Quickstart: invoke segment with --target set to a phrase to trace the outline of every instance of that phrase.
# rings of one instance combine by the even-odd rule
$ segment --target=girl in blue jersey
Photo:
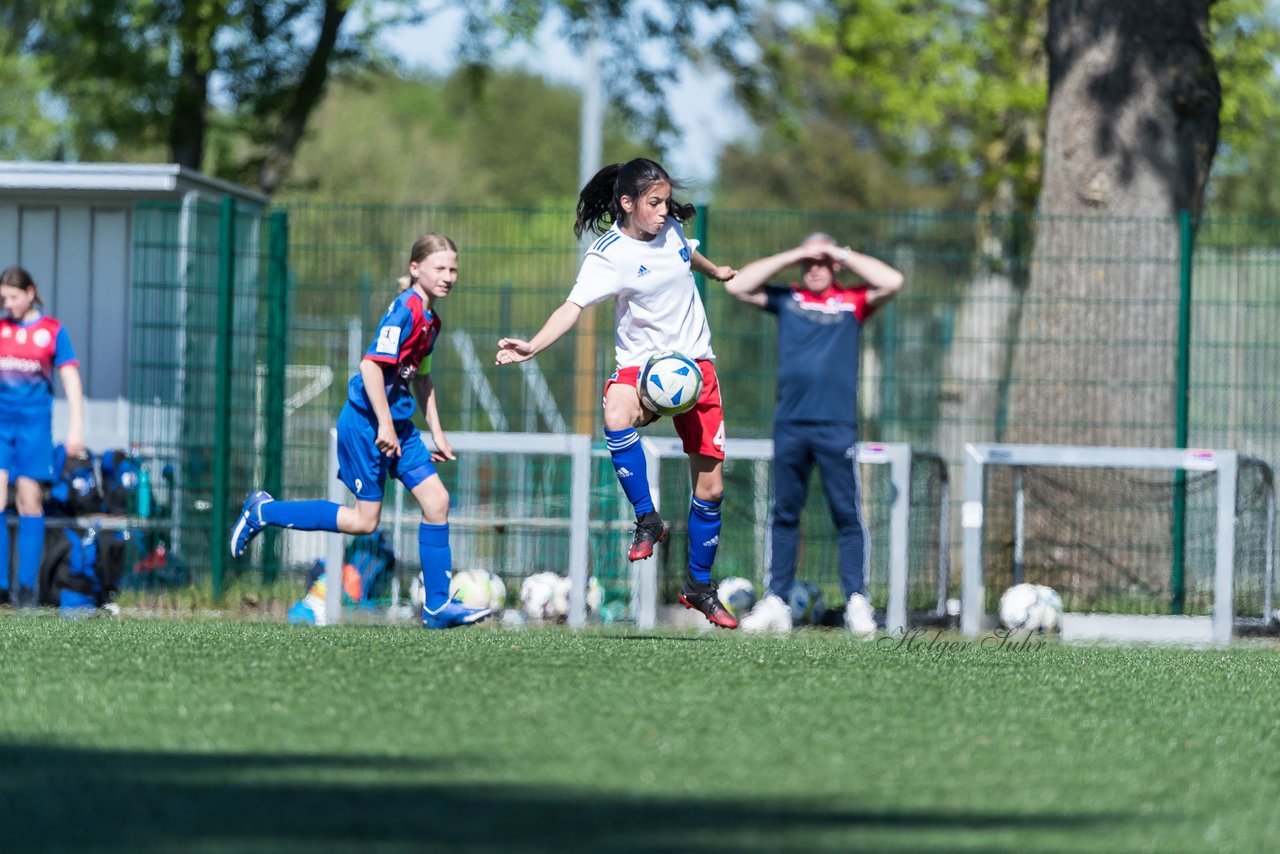
[[[723,484],[724,422],[706,313],[691,273],[695,270],[722,282],[735,274],[732,267],[714,264],[697,251],[697,242],[686,238],[681,223],[694,215],[694,206],[680,203],[671,195],[678,186],[660,164],[649,159],[641,158],[603,167],[580,192],[574,234],[592,231],[602,234],[586,253],[574,289],[531,339],[502,337],[495,360],[499,365],[523,362],[550,346],[572,328],[585,308],[610,299],[615,304],[615,371],[604,386],[604,432],[618,479],[637,516],[629,560],[647,559],[669,530],[652,502],[643,448],[636,430],[657,418],[641,405],[637,385],[639,374],[650,357],[666,349],[681,352],[698,363],[705,382],[696,406],[672,419],[689,458],[693,492],[688,520],[689,542],[688,572],[678,600],[688,608],[699,610],[714,625],[736,629],[737,620],[719,601],[710,576],[720,537]]]
[[[451,239],[433,232],[418,239],[410,250],[409,284],[389,306],[356,373],[349,382],[348,397],[337,421],[339,477],[357,498],[354,509],[327,501],[278,501],[261,489],[249,495],[229,540],[233,558],[242,555],[255,535],[268,525],[304,530],[322,530],[361,535],[378,529],[387,475],[397,477],[420,503],[419,545],[425,592],[422,620],[426,628],[441,629],[474,623],[489,615],[490,608],[468,609],[448,597],[451,563],[448,520],[449,496],[433,464],[456,458],[441,428],[434,387],[429,374],[429,359],[442,325],[435,304],[449,294],[458,276],[457,248]],[[411,418],[420,404],[437,450],[428,450]]]
[[[84,454],[82,385],[77,361],[67,332],[55,318],[44,315],[36,284],[25,268],[11,267],[0,273],[0,297],[3,301],[4,317],[0,319],[0,515],[6,509],[10,481],[15,481],[18,516],[18,570],[16,603],[20,606],[37,605],[37,583],[44,542],[43,485],[54,480],[52,430],[53,372],[56,367],[68,402],[69,424],[65,444],[69,457]],[[10,598],[10,533],[7,521],[0,516],[0,557],[4,570],[0,575],[0,602]]]

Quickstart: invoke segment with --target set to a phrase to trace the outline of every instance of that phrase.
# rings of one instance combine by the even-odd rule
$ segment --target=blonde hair
[[[408,290],[412,285],[411,276],[405,275],[398,278],[397,281],[398,288],[400,292]]]
[[[416,240],[411,249],[409,263],[420,262],[433,253],[439,251],[448,251],[457,252],[457,247],[450,238],[440,233],[433,232],[425,234]]]

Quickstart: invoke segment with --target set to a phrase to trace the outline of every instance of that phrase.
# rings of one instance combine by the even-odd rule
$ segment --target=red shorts
[[[673,417],[674,426],[683,443],[685,454],[698,454],[721,460],[725,458],[724,448],[725,436],[723,415],[719,385],[713,362],[706,360],[697,360],[703,376],[703,389],[696,404],[690,410]],[[604,389],[606,395],[611,385],[619,383],[633,387],[637,386],[640,367],[632,366],[616,370],[606,382]]]

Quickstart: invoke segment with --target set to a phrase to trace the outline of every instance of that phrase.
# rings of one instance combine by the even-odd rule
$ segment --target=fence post
[[[708,230],[708,206],[699,204],[696,208],[696,219],[695,236],[699,243],[698,251],[706,257]],[[706,285],[705,276],[699,272],[694,272],[695,286],[699,295],[705,306],[706,294]]]
[[[1192,284],[1193,224],[1190,210],[1179,211],[1179,307],[1176,378],[1175,425],[1174,448],[1187,448],[1189,437],[1190,349],[1192,314],[1191,308]],[[1185,605],[1185,546],[1186,472],[1179,468],[1175,473],[1175,486],[1173,499],[1171,541],[1171,614],[1182,615]]]
[[[267,333],[264,357],[266,368],[264,396],[264,458],[266,462],[263,488],[275,496],[281,493],[284,450],[286,367],[288,355],[287,337],[288,289],[288,213],[283,210],[271,212],[268,223],[267,311]],[[262,580],[264,584],[272,584],[278,575],[279,559],[277,548],[279,529],[271,525],[264,533]]]
[[[218,260],[218,288],[216,325],[215,412],[213,459],[213,500],[210,537],[211,546],[212,595],[215,601],[221,601],[224,588],[224,578],[228,552],[222,541],[230,526],[230,456],[231,452],[230,429],[230,404],[233,369],[232,335],[235,273],[236,205],[234,196],[223,196],[220,213]]]

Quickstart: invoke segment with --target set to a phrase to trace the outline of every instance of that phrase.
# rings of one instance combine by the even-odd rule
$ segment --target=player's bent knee
[[[378,518],[369,518],[362,516],[357,516],[353,524],[350,533],[357,535],[365,535],[373,533],[378,527]]]
[[[694,492],[695,497],[702,501],[717,504],[721,503],[723,499],[723,489],[699,489]]]

